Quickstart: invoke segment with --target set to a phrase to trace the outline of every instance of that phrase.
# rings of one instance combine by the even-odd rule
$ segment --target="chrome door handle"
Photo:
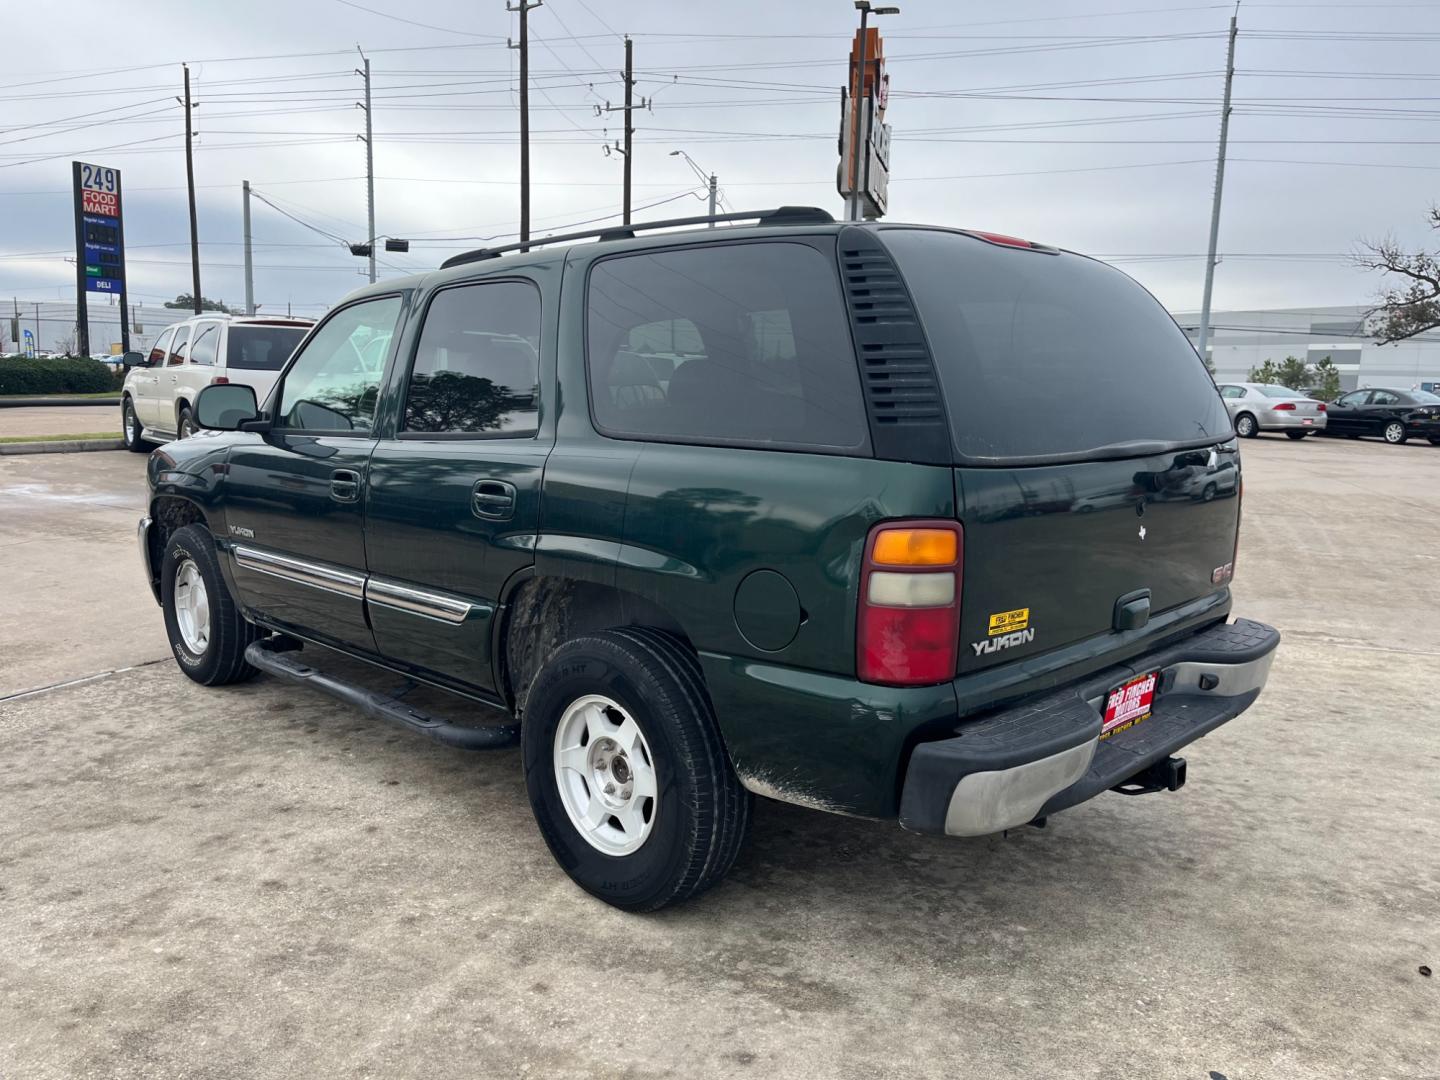
[[[513,516],[516,499],[516,490],[513,484],[504,481],[492,480],[476,481],[472,489],[471,508],[473,515],[486,520],[508,520]]]
[[[361,478],[359,472],[347,469],[337,469],[332,472],[330,488],[330,496],[338,502],[356,502],[358,498]]]

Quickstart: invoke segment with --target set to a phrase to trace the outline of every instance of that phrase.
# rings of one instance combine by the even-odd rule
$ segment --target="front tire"
[[[753,800],[732,770],[695,655],[674,637],[649,628],[627,627],[584,636],[563,644],[539,672],[531,688],[522,728],[522,747],[527,786],[537,823],[556,861],[583,890],[623,910],[646,913],[693,897],[716,883],[731,868],[746,835]]]
[[[1393,445],[1402,445],[1408,440],[1408,434],[1403,423],[1399,421],[1392,421],[1387,423],[1383,431],[1383,436],[1386,442]]]
[[[206,686],[223,685],[247,680],[256,674],[256,669],[245,661],[244,651],[257,636],[256,628],[243,618],[228,591],[220,569],[215,545],[205,525],[193,524],[175,530],[166,543],[161,569],[161,593],[165,624],[171,647],[182,671],[191,679]]]
[[[1235,420],[1235,428],[1237,435],[1243,438],[1253,438],[1258,436],[1259,432],[1258,425],[1254,417],[1247,413],[1243,413]]]
[[[151,447],[142,439],[144,429],[135,413],[132,399],[127,396],[122,400],[122,436],[126,449],[138,453],[150,453]]]
[[[184,439],[194,435],[198,429],[194,422],[192,411],[188,405],[180,409],[177,419],[177,439]]]

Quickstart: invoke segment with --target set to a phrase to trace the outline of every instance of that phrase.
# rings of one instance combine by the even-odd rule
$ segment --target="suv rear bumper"
[[[1035,699],[960,724],[954,737],[917,745],[911,756],[900,801],[900,823],[910,830],[961,836],[986,835],[1022,825],[1086,800],[1121,783],[1243,712],[1260,695],[1280,638],[1276,629],[1244,618],[1231,624],[1218,624],[1173,645],[1138,656]],[[1101,740],[1102,712],[1107,692],[1133,676],[1161,672],[1149,718]]]

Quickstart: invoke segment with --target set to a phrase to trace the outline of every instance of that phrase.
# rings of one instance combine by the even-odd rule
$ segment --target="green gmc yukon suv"
[[[705,890],[733,865],[757,795],[947,835],[982,835],[1022,826],[1112,789],[1131,794],[1179,788],[1186,764],[1174,752],[1244,711],[1262,691],[1279,634],[1229,613],[1242,490],[1234,431],[1214,384],[1183,334],[1152,296],[1118,270],[1083,256],[994,234],[909,225],[836,223],[821,210],[784,208],[704,220],[727,228],[632,227],[459,255],[436,272],[374,284],[349,296],[308,333],[264,403],[243,385],[206,387],[195,405],[202,432],[154,452],[139,542],[181,671],[209,686],[267,673],[337,695],[367,712],[464,749],[520,744],[532,810],[557,861],[582,888],[623,909],[652,910]],[[505,724],[445,720],[322,670],[332,649],[509,714]]]

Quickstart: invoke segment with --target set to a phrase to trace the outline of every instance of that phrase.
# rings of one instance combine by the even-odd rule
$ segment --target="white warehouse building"
[[[1436,390],[1440,385],[1440,331],[1430,332],[1397,344],[1381,345],[1363,331],[1367,307],[1336,307],[1212,312],[1210,338],[1206,348],[1218,382],[1247,380],[1250,370],[1272,360],[1278,363],[1291,355],[1313,364],[1329,356],[1339,370],[1343,391],[1366,387],[1417,388]],[[1199,313],[1182,313],[1174,316],[1194,343],[1198,338]]]

